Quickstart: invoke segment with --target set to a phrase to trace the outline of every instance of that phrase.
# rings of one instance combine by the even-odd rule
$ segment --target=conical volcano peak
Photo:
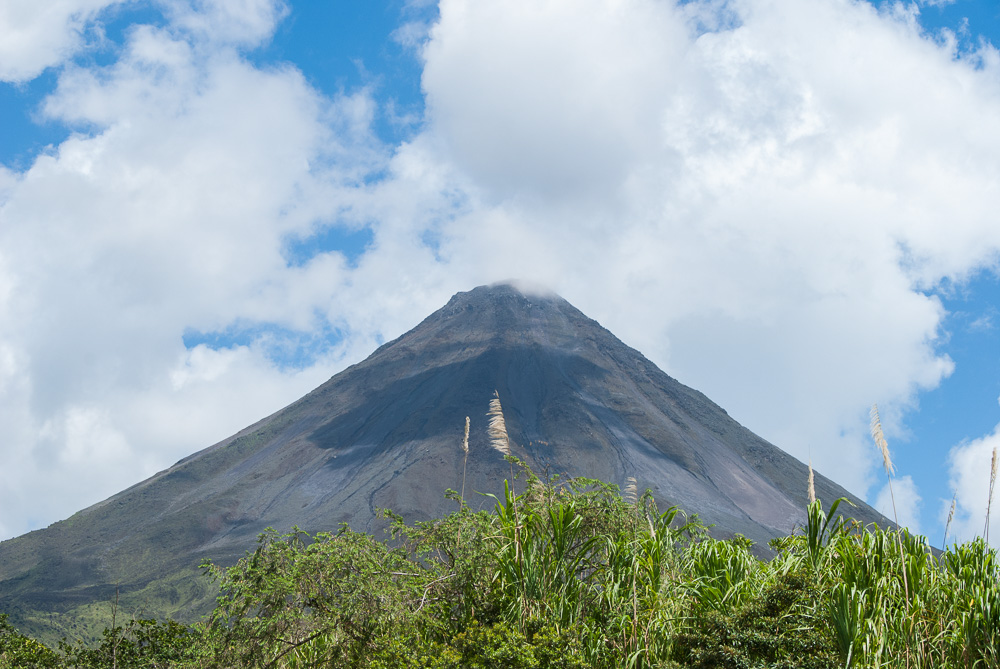
[[[553,292],[508,281],[461,292],[414,328],[338,374],[299,401],[158,474],[47,529],[0,544],[0,610],[10,611],[27,604],[41,611],[114,596],[117,590],[142,594],[208,558],[225,565],[242,556],[266,527],[325,532],[346,521],[354,530],[373,531],[380,526],[376,509],[390,509],[410,521],[440,517],[456,508],[444,491],[464,489],[467,505],[488,508],[489,498],[475,493],[501,494],[511,468],[489,444],[486,414],[494,391],[499,392],[512,452],[538,474],[593,478],[623,486],[629,478],[661,502],[698,514],[720,537],[739,533],[762,545],[805,524],[807,466],[740,426],[709,398],[669,377],[645,357]],[[887,521],[831,480],[815,475],[815,494],[826,501],[846,496],[857,505],[851,513],[864,523]],[[210,602],[195,599],[182,603],[192,613]],[[470,417],[467,452],[462,446],[465,418]],[[47,581],[34,580],[30,575],[45,572]]]
[[[469,291],[456,293],[446,305],[429,316],[414,329],[380,348],[375,356],[409,356],[415,348],[423,352],[423,363],[446,362],[450,357],[449,352],[483,350],[488,347],[522,347],[526,345],[572,349],[590,337],[587,333],[596,328],[611,337],[609,333],[557,294],[539,286],[528,286],[519,282],[502,282],[477,287]]]

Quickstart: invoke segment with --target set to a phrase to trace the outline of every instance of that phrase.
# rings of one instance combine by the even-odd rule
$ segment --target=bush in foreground
[[[441,519],[409,525],[392,516],[391,538],[384,542],[343,527],[337,533],[265,532],[255,550],[229,569],[204,565],[220,587],[219,603],[209,618],[194,626],[138,620],[108,629],[97,648],[62,643],[58,654],[16,632],[0,616],[0,667],[189,667],[528,668],[553,669],[629,667],[819,669],[829,667],[1000,667],[1000,571],[995,551],[980,540],[953,547],[936,559],[922,537],[847,522],[815,501],[808,506],[805,533],[772,541],[773,560],[755,560],[746,539],[716,540],[676,510],[659,511],[649,495],[621,497],[616,487],[592,480],[540,481],[526,471],[525,492],[517,496],[508,488],[491,513],[470,511],[456,493],[457,511]]]

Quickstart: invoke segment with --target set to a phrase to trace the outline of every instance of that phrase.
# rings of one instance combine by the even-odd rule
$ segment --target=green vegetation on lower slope
[[[53,611],[39,611],[37,602],[28,602],[18,610],[17,620],[22,630],[30,630],[36,640],[55,646],[63,638],[80,640],[81,644],[100,640],[113,617],[124,616],[130,619],[148,619],[152,617],[182,620],[196,620],[210,612],[218,591],[216,584],[204,577],[201,568],[193,567],[181,569],[138,589],[120,589],[119,593],[112,588],[106,592],[107,597],[99,601],[85,600],[81,603]]]
[[[202,577],[199,567],[208,540],[216,538],[210,525],[232,526],[227,516],[238,502],[225,490],[190,498],[200,482],[214,477],[237,457],[243,457],[263,447],[296,416],[293,410],[266,420],[216,448],[210,449],[110,498],[44,529],[4,541],[0,572],[3,589],[0,599],[0,610],[37,639],[54,646],[62,637],[97,641],[111,618],[112,602],[118,601],[120,610],[142,616],[195,621],[212,609],[217,592],[214,583]],[[167,512],[177,499],[185,499],[179,510]],[[229,547],[212,553],[214,559],[222,559]],[[243,547],[233,551],[231,563],[243,552]]]
[[[660,512],[650,498],[590,480],[540,482],[529,474],[524,493],[497,499],[493,513],[473,512],[455,495],[458,511],[440,519],[410,526],[395,518],[390,540],[383,542],[345,527],[332,534],[264,533],[256,550],[228,569],[205,565],[221,592],[213,613],[195,626],[118,618],[95,648],[66,642],[55,652],[19,634],[0,618],[0,667],[269,667],[296,669],[327,667],[524,668],[622,667],[815,669],[841,667],[1000,667],[1000,567],[996,552],[980,540],[952,547],[936,558],[922,537],[849,522],[814,501],[803,533],[771,542],[777,557],[765,562],[753,557],[746,539],[717,540],[673,509]]]

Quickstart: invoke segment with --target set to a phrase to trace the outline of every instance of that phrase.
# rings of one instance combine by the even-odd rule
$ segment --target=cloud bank
[[[622,0],[440,2],[438,22],[406,38],[423,64],[424,121],[406,142],[387,146],[372,129],[384,106],[374,88],[322,96],[293,64],[254,65],[245,53],[267,39],[289,10],[285,2],[163,2],[166,26],[134,26],[113,63],[101,67],[69,59],[105,3],[67,3],[55,20],[27,9],[17,21],[0,22],[0,44],[13,45],[3,76],[16,82],[58,65],[58,84],[41,108],[45,118],[76,130],[23,171],[0,170],[0,423],[7,425],[0,496],[0,536],[9,536],[68,515],[279,408],[414,324],[458,290],[513,277],[549,286],[684,382],[703,391],[750,428],[862,495],[880,481],[866,433],[867,407],[878,400],[890,439],[921,390],[934,387],[953,367],[939,347],[944,308],[927,289],[997,268],[1000,228],[994,224],[1000,185],[1000,57],[989,44],[962,54],[948,35],[923,35],[912,4],[879,9],[853,0],[743,0],[734,2]],[[366,231],[371,241],[356,258],[333,247],[292,261],[288,245],[333,231]],[[45,22],[53,47],[7,42],[1,36]],[[225,343],[184,346],[191,333],[224,333]],[[919,501],[916,486],[900,481],[908,509]],[[289,347],[305,348],[309,354],[284,364]]]

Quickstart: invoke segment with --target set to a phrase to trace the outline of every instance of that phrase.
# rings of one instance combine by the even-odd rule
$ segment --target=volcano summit
[[[592,477],[620,485],[635,476],[640,491],[649,487],[661,505],[676,505],[714,525],[713,535],[741,534],[760,544],[805,524],[807,467],[743,427],[702,394],[679,383],[558,296],[524,292],[506,283],[459,293],[419,325],[286,408],[118,494],[52,526],[0,544],[0,610],[28,631],[39,630],[39,613],[76,615],[95,602],[113,600],[117,588],[124,600],[147,604],[154,614],[190,618],[212,602],[194,574],[203,559],[229,564],[253,547],[264,528],[330,530],[347,521],[355,530],[375,530],[377,508],[389,508],[411,521],[432,518],[456,509],[444,490],[461,488],[463,472],[462,441],[465,417],[472,417],[465,498],[474,506],[487,506],[487,500],[472,491],[500,493],[511,468],[488,444],[486,410],[495,390],[499,393],[515,454],[537,473]],[[829,479],[816,475],[816,495],[828,502],[843,495],[858,504],[851,514],[860,520],[886,522],[876,512]]]

